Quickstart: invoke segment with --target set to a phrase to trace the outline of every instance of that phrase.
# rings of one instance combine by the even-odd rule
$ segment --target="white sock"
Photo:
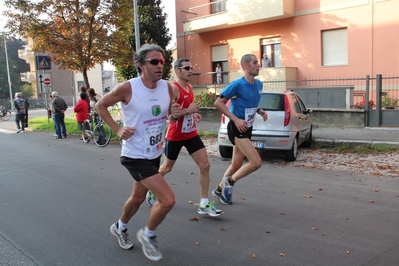
[[[200,206],[206,206],[208,204],[209,200],[208,198],[201,198],[200,201]]]
[[[151,230],[148,229],[147,226],[144,228],[144,235],[148,238],[155,236],[155,231]]]
[[[119,218],[118,223],[118,231],[121,232],[126,229],[127,225],[128,224],[123,223]]]

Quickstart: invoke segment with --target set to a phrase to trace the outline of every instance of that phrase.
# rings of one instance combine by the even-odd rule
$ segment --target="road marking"
[[[15,134],[16,131],[13,131],[4,129],[0,129],[0,133],[11,134]]]

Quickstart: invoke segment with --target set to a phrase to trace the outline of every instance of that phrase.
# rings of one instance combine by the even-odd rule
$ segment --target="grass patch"
[[[395,152],[399,152],[399,147],[395,147],[386,145],[367,145],[353,146],[348,143],[344,143],[333,148],[327,149],[327,152],[336,153],[349,153],[366,154],[387,153]]]
[[[29,127],[35,130],[55,132],[55,129],[53,119],[49,119],[46,117],[38,117],[36,118],[28,120],[30,124],[34,124],[33,125]],[[80,135],[81,133],[82,132],[77,129],[77,124],[76,119],[66,118],[64,120],[66,126],[66,130],[68,134],[76,134]]]
[[[211,137],[217,137],[218,135],[218,133],[216,132],[205,132],[202,130],[198,130],[198,133],[200,137],[210,138]]]

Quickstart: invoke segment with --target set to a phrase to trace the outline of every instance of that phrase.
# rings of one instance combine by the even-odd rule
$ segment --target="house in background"
[[[243,55],[250,53],[256,55],[260,61],[263,54],[267,54],[271,61],[271,67],[261,69],[258,77],[261,81],[280,80],[300,80],[333,77],[364,77],[369,74],[372,78],[379,74],[397,76],[399,72],[399,50],[396,43],[399,38],[399,17],[396,12],[399,8],[399,1],[395,0],[230,0],[190,0],[176,1],[177,56],[191,58],[196,74],[192,79],[193,85],[215,84],[215,68],[217,63],[221,64],[223,73],[223,83],[228,83],[242,76],[240,60]],[[296,84],[285,83],[287,88]]]

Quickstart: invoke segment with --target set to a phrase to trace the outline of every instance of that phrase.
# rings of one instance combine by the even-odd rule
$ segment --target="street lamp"
[[[7,49],[6,36],[4,32],[3,31],[4,45],[5,49],[6,63],[7,69],[8,81],[10,97],[10,109],[13,109],[13,100],[12,91],[11,82],[9,66],[8,55]]]
[[[139,18],[138,13],[137,0],[133,0],[134,8],[134,16],[135,34],[136,52],[140,49],[140,41],[139,24]],[[138,76],[140,76],[140,74],[137,70]]]

